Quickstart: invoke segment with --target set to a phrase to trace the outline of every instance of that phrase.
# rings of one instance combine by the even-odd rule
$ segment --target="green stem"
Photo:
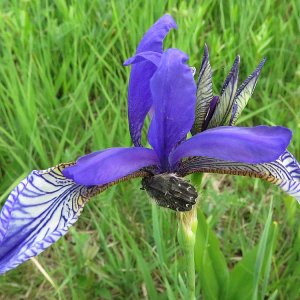
[[[195,269],[194,254],[195,238],[197,226],[197,215],[196,210],[194,207],[192,210],[186,213],[180,213],[179,216],[180,223],[179,221],[178,239],[184,254],[184,272],[187,288],[188,297],[187,295],[185,299],[191,300],[195,300]]]
[[[194,252],[198,220],[197,219],[197,205],[195,205],[191,211],[184,213],[178,213],[179,218],[178,239],[184,253],[185,259],[184,264],[185,273],[187,284],[187,291],[188,295],[186,299],[191,300],[196,300],[195,291],[195,267]],[[202,178],[202,174],[193,174],[191,179],[194,186],[199,190]]]

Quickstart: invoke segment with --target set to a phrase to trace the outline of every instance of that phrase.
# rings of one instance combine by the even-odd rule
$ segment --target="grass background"
[[[128,129],[126,105],[129,68],[122,67],[122,62],[133,54],[140,39],[149,26],[166,12],[171,13],[177,21],[179,30],[168,35],[165,45],[179,48],[190,55],[190,64],[199,68],[205,41],[209,47],[214,76],[214,90],[217,94],[236,54],[241,54],[240,79],[244,80],[265,55],[268,59],[253,97],[240,119],[240,125],[276,124],[287,126],[293,130],[294,137],[289,150],[300,160],[300,115],[299,110],[300,54],[299,50],[300,6],[298,1],[219,1],[215,0],[195,1],[135,1],[99,0],[9,1],[1,0],[0,5],[0,180],[0,203],[3,204],[11,189],[33,169],[45,169],[58,163],[71,161],[86,153],[107,147],[131,145]],[[138,180],[118,185],[91,200],[71,232],[36,259],[46,273],[46,277],[31,260],[0,277],[0,299],[184,299],[184,286],[176,236],[176,213],[156,208],[139,188],[140,184]],[[300,209],[295,200],[285,195],[277,188],[259,180],[221,175],[204,176],[200,206],[207,218],[207,227],[213,229],[230,270],[258,244],[263,235],[266,222],[272,201],[272,225],[277,231],[273,249],[268,261],[269,274],[255,283],[260,294],[257,299],[300,299],[300,236],[299,225]],[[218,299],[205,293],[205,273],[198,273],[198,300],[201,288],[205,299]],[[248,283],[241,277],[239,287]],[[211,244],[212,253],[219,245]]]

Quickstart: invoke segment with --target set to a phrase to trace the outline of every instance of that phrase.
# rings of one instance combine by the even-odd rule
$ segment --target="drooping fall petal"
[[[144,167],[150,166],[159,165],[159,161],[154,151],[150,149],[139,147],[134,148],[111,148],[93,153],[82,157],[77,160],[76,164],[65,169],[63,171],[64,176],[73,180],[79,184],[88,186],[95,185],[101,185],[113,182],[138,170]]]
[[[177,172],[182,176],[186,176],[186,175],[199,172],[212,173],[228,174],[261,178],[280,187],[283,191],[292,196],[300,203],[300,165],[292,154],[287,151],[285,151],[278,159],[272,162],[261,164],[248,164],[236,162],[232,162],[204,157],[193,157],[184,161],[179,167]]]
[[[249,163],[262,163],[274,161],[279,158],[279,156],[283,154],[289,144],[292,134],[290,130],[286,128],[278,126],[271,127],[269,126],[243,127],[237,127],[225,126],[223,127],[219,127],[205,131],[194,136],[180,144],[170,155],[170,165],[175,166],[182,158],[194,156],[202,156],[230,161]]]
[[[113,184],[133,178],[147,176],[147,172],[139,170],[114,182],[105,185],[89,187],[79,185],[63,176],[62,171],[69,164],[61,164],[57,166],[46,170],[33,171],[22,181],[17,186],[10,194],[1,211],[0,216],[0,274],[16,267],[30,258],[39,254],[67,233],[68,229],[76,222],[89,198],[105,190]]]

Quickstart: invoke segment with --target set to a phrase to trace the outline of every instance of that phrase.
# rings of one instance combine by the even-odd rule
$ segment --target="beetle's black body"
[[[153,198],[158,205],[164,207],[169,208],[176,211],[189,211],[196,202],[198,195],[196,189],[190,184],[182,178],[177,176],[174,174],[159,174],[148,177],[144,177],[142,180],[142,188],[146,190],[152,199]]]

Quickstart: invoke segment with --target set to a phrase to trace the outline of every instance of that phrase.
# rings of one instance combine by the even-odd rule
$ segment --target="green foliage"
[[[253,249],[244,254],[243,259],[236,264],[230,274],[229,290],[227,299],[250,299],[254,300],[258,299],[262,299],[269,296],[267,292],[268,281],[270,273],[272,258],[274,252],[277,233],[277,223],[271,223],[272,219],[272,207],[271,205],[267,220],[258,245]]]
[[[203,295],[205,299],[225,299],[227,294],[229,277],[229,272],[227,267],[225,258],[220,249],[219,241],[217,237],[209,227],[203,214],[199,209],[198,216],[198,227],[195,248],[195,260],[196,270],[199,275],[200,285]]]
[[[126,106],[129,69],[122,66],[123,61],[134,53],[136,46],[146,29],[164,13],[169,12],[175,17],[180,30],[171,33],[166,40],[166,46],[178,47],[190,55],[189,63],[199,69],[205,41],[209,46],[215,93],[218,93],[236,55],[241,54],[240,82],[246,78],[265,55],[268,59],[251,100],[239,120],[238,125],[280,124],[293,129],[294,138],[289,150],[300,160],[300,144],[299,83],[300,79],[299,22],[300,8],[299,1],[231,1],[206,0],[202,1],[170,1],[60,0],[48,1],[2,0],[0,4],[0,115],[0,201],[2,205],[13,187],[33,169],[44,169],[61,162],[71,161],[86,153],[108,147],[130,145]],[[134,181],[113,187],[90,201],[78,222],[71,232],[37,258],[47,277],[30,261],[0,277],[0,299],[184,299],[186,286],[182,274],[182,259],[176,239],[177,221],[173,212],[153,207],[144,192],[139,190],[140,182]],[[230,299],[264,299],[299,299],[300,271],[300,209],[293,199],[281,193],[279,189],[257,179],[217,175],[204,175],[200,206],[207,219],[200,214],[199,219],[196,254],[197,268],[197,299]],[[273,201],[272,215],[269,210],[271,197]]]

